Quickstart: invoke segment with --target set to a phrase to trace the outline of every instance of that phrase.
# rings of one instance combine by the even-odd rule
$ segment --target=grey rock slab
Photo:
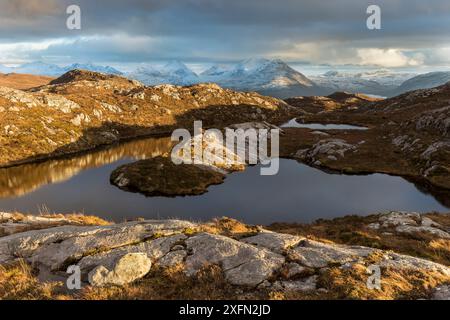
[[[175,220],[151,220],[149,221],[125,223],[112,226],[94,234],[83,236],[75,236],[59,242],[54,242],[41,247],[34,252],[30,260],[33,264],[37,265],[42,264],[49,267],[53,270],[61,269],[66,262],[78,260],[85,256],[97,251],[106,251],[116,248],[130,245],[138,243],[150,238],[155,235],[166,236],[182,232],[186,228],[195,226],[194,224],[187,222]]]
[[[0,238],[0,247],[6,246],[10,255],[17,257],[27,258],[35,251],[42,246],[49,243],[58,242],[71,237],[82,237],[96,234],[110,229],[107,227],[88,227],[66,226],[52,228],[39,230],[34,230],[21,233],[17,233],[12,235]]]
[[[272,251],[279,253],[283,253],[288,248],[296,246],[299,242],[303,240],[304,238],[287,234],[284,234],[267,231],[264,231],[254,236],[242,239],[241,241],[252,244],[257,246],[266,248]]]
[[[287,277],[290,278],[291,278],[302,273],[308,269],[296,263],[291,262],[286,265],[287,271]]]
[[[389,253],[384,255],[383,259],[377,264],[381,267],[385,267],[392,268],[396,270],[402,270],[427,271],[431,271],[438,272],[446,276],[450,276],[450,268],[444,265],[427,260],[411,256],[394,253]]]
[[[233,284],[240,285],[257,285],[272,275],[274,271],[280,268],[284,262],[284,257],[280,255],[263,248],[259,248],[224,236],[202,233],[186,240],[187,249],[190,254],[186,259],[186,273],[189,275],[194,275],[205,266],[212,264],[217,264],[221,266],[225,273],[226,278]]]
[[[428,226],[416,226],[403,225],[396,227],[396,232],[401,233],[408,234],[423,233],[427,233],[433,235],[437,237],[446,239],[450,239],[450,234],[440,229],[434,227]]]
[[[290,251],[289,256],[294,260],[305,266],[313,268],[322,268],[327,266],[332,263],[343,264],[348,262],[357,261],[369,255],[375,251],[375,249],[357,246],[345,246],[333,244],[327,244],[311,240],[305,240],[301,242],[301,244]]]
[[[391,211],[393,212],[386,213],[381,215],[379,219],[380,222],[383,227],[395,227],[401,225],[417,225],[416,219],[417,220],[421,220],[421,217],[419,213],[399,212]]]
[[[178,250],[176,251],[172,251],[168,253],[163,257],[160,259],[158,263],[160,267],[166,268],[178,265],[183,263],[188,253],[184,250]]]

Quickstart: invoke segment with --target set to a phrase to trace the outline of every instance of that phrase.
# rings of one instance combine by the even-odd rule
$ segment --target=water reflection
[[[148,198],[140,194],[125,192],[109,184],[110,173],[120,165],[131,162],[135,159],[151,157],[167,152],[171,144],[169,139],[151,139],[126,144],[72,159],[52,161],[24,168],[12,168],[7,170],[16,170],[17,174],[6,170],[0,173],[4,186],[12,185],[11,191],[7,191],[8,187],[2,187],[3,199],[0,199],[0,211],[8,211],[15,210],[26,213],[38,213],[40,206],[45,205],[54,212],[83,212],[116,221],[122,221],[127,218],[169,218],[174,217],[198,220],[208,220],[214,217],[226,216],[236,218],[249,223],[268,224],[277,221],[306,222],[321,218],[330,218],[351,214],[358,214],[362,215],[387,210],[401,210],[425,212],[432,211],[448,212],[447,208],[430,195],[422,193],[411,183],[402,178],[379,174],[364,176],[350,176],[330,174],[298,163],[292,160],[281,159],[279,173],[274,176],[261,176],[259,166],[250,167],[245,171],[229,175],[223,184],[210,187],[209,192],[201,196],[172,198],[158,197]]]
[[[92,168],[96,168],[113,163],[125,158],[132,160],[144,159],[158,156],[166,154],[171,150],[172,143],[169,138],[155,138],[145,139],[128,142],[118,145],[114,145],[107,148],[69,158],[63,158],[44,162],[29,164],[8,168],[0,169],[0,198],[4,198],[17,197],[34,191],[45,185],[63,182],[78,174],[82,171]]]
[[[286,123],[280,126],[282,128],[305,128],[315,130],[366,130],[369,128],[364,127],[351,125],[341,124],[327,124],[313,123],[309,123],[305,124],[297,122],[296,118],[292,119]]]

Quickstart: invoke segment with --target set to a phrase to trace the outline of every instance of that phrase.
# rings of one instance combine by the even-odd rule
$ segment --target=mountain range
[[[142,65],[130,72],[122,72],[110,66],[77,63],[62,67],[57,65],[40,62],[27,63],[17,67],[8,67],[0,65],[0,73],[6,73],[29,74],[56,77],[74,69],[80,69],[110,74],[121,75],[140,81],[147,85],[171,84],[176,85],[191,85],[203,82],[213,82],[225,88],[242,91],[254,91],[279,98],[285,98],[299,96],[328,95],[337,91],[343,91],[351,93],[360,93],[388,97],[394,96],[411,90],[434,87],[450,81],[450,72],[432,72],[424,74],[406,73],[395,72],[385,69],[355,73],[332,70],[321,74],[308,77],[296,70],[280,59],[251,58],[240,62],[234,65],[214,65],[198,74],[180,61],[172,61],[162,66]]]
[[[84,64],[76,63],[63,67],[61,67],[55,64],[51,64],[38,61],[24,64],[16,67],[9,67],[0,65],[0,73],[5,73],[28,74],[55,77],[57,77],[71,70],[80,69],[98,72],[118,75],[122,75],[123,73],[112,67],[108,66],[102,66],[91,64]]]

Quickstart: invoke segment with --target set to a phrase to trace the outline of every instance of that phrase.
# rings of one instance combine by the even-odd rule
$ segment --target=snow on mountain
[[[227,87],[250,90],[257,89],[264,89],[294,86],[314,87],[315,83],[299,72],[295,70],[279,59],[272,60],[266,59],[249,59],[243,61],[232,68],[228,70],[216,66],[211,68],[202,74],[206,80],[217,82]]]
[[[229,72],[231,68],[229,66],[223,65],[213,65],[213,66],[204,71],[200,74],[200,76],[205,78],[210,77],[217,77],[222,76],[227,72]]]
[[[104,66],[89,64],[84,64],[76,63],[65,67],[61,67],[57,65],[38,61],[24,64],[17,67],[12,67],[0,66],[0,73],[9,73],[28,74],[48,76],[57,77],[71,70],[80,69],[98,72],[110,74],[114,74],[119,75],[123,73],[114,68],[109,66]]]
[[[432,72],[418,75],[402,83],[399,87],[395,89],[394,95],[396,95],[409,91],[420,89],[426,89],[436,87],[444,84],[450,81],[450,72]]]
[[[109,74],[122,75],[123,73],[116,69],[112,67],[108,66],[104,66],[89,64],[84,64],[76,63],[63,68],[67,72],[71,70],[78,69],[91,71]]]
[[[415,74],[394,72],[383,69],[379,70],[354,73],[334,71],[329,71],[321,75],[311,77],[311,79],[320,85],[326,87],[333,89],[335,91],[344,91],[352,93],[363,93],[384,96],[389,96],[394,88],[398,86],[406,80],[416,75]]]
[[[281,60],[277,59],[271,60],[269,59],[259,58],[245,60],[232,67],[214,66],[202,73],[201,75],[203,82],[214,82],[224,87],[244,91],[256,91],[260,93],[282,98],[299,95],[312,95],[330,93],[323,88],[321,88],[301,73],[295,70]]]
[[[39,62],[33,62],[24,64],[15,68],[11,68],[11,72],[15,73],[24,74],[42,75],[47,76],[55,76],[53,77],[59,76],[65,73],[64,69],[54,64],[50,64],[37,61]]]
[[[132,72],[128,73],[127,76],[128,78],[137,80],[147,85],[171,84],[176,85],[188,85],[196,83],[201,82],[199,76],[185,65],[181,62],[177,61],[172,61],[159,68],[151,66],[141,66]]]

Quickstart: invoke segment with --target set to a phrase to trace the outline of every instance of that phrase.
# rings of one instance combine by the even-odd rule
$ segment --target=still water
[[[173,217],[198,220],[207,220],[215,217],[226,216],[236,218],[249,223],[266,224],[273,222],[308,222],[320,218],[330,218],[351,214],[367,214],[387,210],[404,210],[424,212],[434,210],[444,212],[450,211],[432,196],[421,192],[411,183],[402,178],[379,174],[364,176],[352,176],[329,174],[291,160],[280,159],[280,172],[274,176],[261,176],[258,166],[248,168],[246,171],[230,174],[226,179],[224,184],[210,187],[209,192],[200,196],[170,198],[160,197],[146,197],[142,195],[123,191],[110,184],[109,179],[110,173],[120,165],[142,159],[167,154],[171,148],[172,144],[169,138],[151,138],[121,144],[97,151],[67,159],[62,159],[4,169],[0,169],[0,211],[8,211],[15,210],[26,213],[37,213],[44,206],[57,213],[83,212],[119,222],[124,220],[138,217],[151,218]]]
[[[315,130],[367,130],[368,128],[360,126],[349,125],[343,124],[330,124],[308,123],[306,124],[297,122],[297,120],[295,119],[291,119],[290,121],[280,126],[282,128],[305,128]]]

